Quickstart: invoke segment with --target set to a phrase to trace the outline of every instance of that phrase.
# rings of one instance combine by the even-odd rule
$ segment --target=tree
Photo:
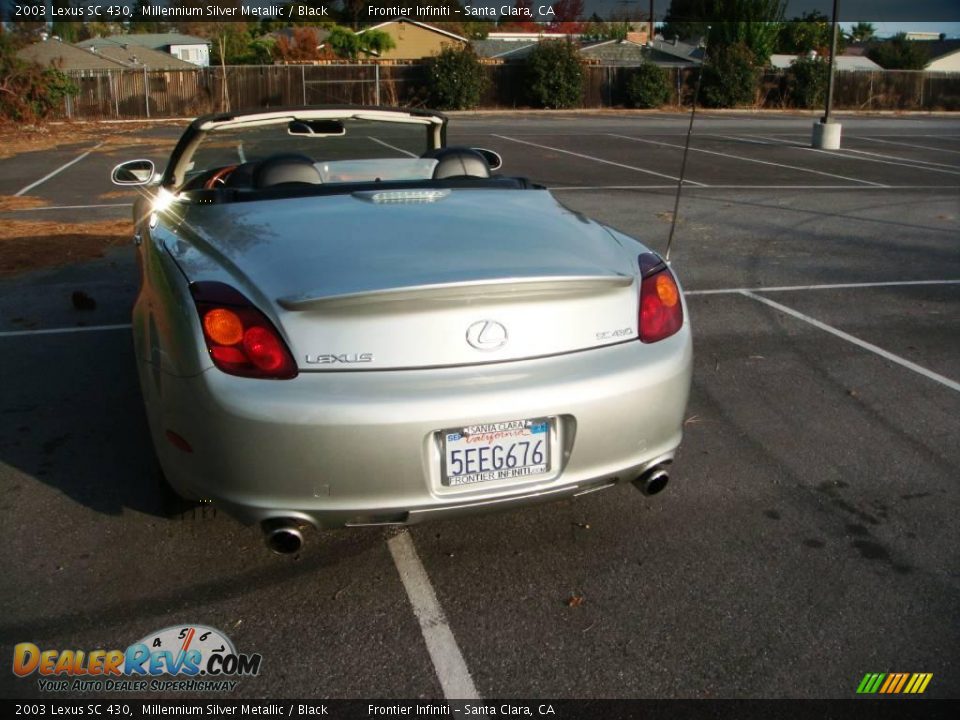
[[[676,37],[682,40],[697,40],[706,35],[707,29],[715,13],[716,0],[672,0],[664,20],[662,31],[663,38],[671,39]]]
[[[875,28],[871,22],[859,22],[852,27],[849,34],[850,41],[860,43],[867,42],[873,38],[875,34]]]
[[[516,0],[514,7],[514,14],[509,14],[501,15],[498,21],[498,31],[521,32],[536,32],[544,30],[534,20],[535,15],[534,0]]]
[[[549,31],[569,34],[580,33],[584,26],[582,19],[584,7],[584,0],[555,0],[551,6],[554,12],[548,27]]]
[[[631,78],[627,87],[627,96],[631,106],[639,108],[656,108],[665,104],[670,96],[670,85],[666,71],[651,62],[643,62],[636,70],[635,74]]]
[[[830,18],[816,10],[811,12],[805,12],[802,16],[784,24],[779,40],[778,51],[785,53],[799,55],[813,51],[822,56],[829,56],[832,40],[832,24]],[[838,33],[837,53],[841,54],[845,46],[843,35]]]
[[[15,55],[19,46],[16,38],[7,33],[0,33],[0,119],[11,120],[18,123],[32,123],[46,118],[58,107],[65,97],[78,93],[78,88],[65,74],[55,67],[44,67],[37,63],[23,61]]]
[[[703,78],[701,90],[703,105],[720,108],[753,105],[756,99],[757,84],[760,70],[753,52],[745,43],[740,42],[729,45],[719,46],[711,51],[708,63],[702,67]]]
[[[709,33],[708,46],[713,51],[739,44],[745,45],[754,56],[754,62],[759,65],[765,65],[776,48],[782,25],[785,0],[715,0],[714,20]]]
[[[443,48],[440,53],[429,61],[429,71],[430,85],[429,90],[431,106],[439,109],[462,110],[478,106],[489,81],[481,63],[470,45],[460,48],[447,45]]]
[[[365,55],[378,55],[396,46],[393,39],[388,33],[380,30],[370,29],[360,33],[356,33],[345,27],[336,26],[331,29],[326,41],[335,54],[339,57],[356,60],[362,52]]]
[[[801,57],[794,61],[786,72],[786,82],[788,94],[791,102],[795,107],[808,108],[823,108],[828,83],[829,71],[829,63],[821,57],[811,58]]]
[[[322,53],[318,47],[319,43],[317,31],[314,27],[294,27],[289,35],[281,34],[273,48],[273,54],[276,59],[282,62],[295,63],[314,61],[322,58]]]
[[[906,33],[899,33],[889,40],[872,44],[867,54],[869,58],[885,69],[893,69],[916,70],[923,69],[929,61],[928,52],[921,42],[907,40]]]
[[[532,105],[547,108],[570,108],[579,105],[582,94],[582,64],[577,47],[569,40],[545,41],[541,42],[529,53],[524,62],[528,94]]]

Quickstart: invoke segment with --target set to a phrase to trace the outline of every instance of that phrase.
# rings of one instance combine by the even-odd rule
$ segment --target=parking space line
[[[491,134],[495,137],[506,140],[539,148],[562,153],[584,159],[630,170],[676,181],[679,181],[678,177],[673,176],[638,167],[607,160],[600,158],[554,147],[538,144],[506,136],[495,134]],[[708,185],[694,181],[685,179],[683,183],[695,186],[704,187],[708,187]]]
[[[860,183],[875,187],[888,188],[888,185],[860,179],[843,176],[803,167],[774,162],[698,148],[690,146],[690,152],[697,152],[770,166],[778,167],[825,176],[837,179]],[[684,149],[683,145],[650,140],[615,134],[611,134],[611,136],[638,142],[675,148]]]
[[[419,156],[411,152],[395,146],[385,142],[377,138],[372,136],[368,136],[369,139],[381,145],[406,155],[410,157],[417,158]]]
[[[106,141],[102,141],[76,158],[66,163],[40,179],[26,186],[14,194],[14,196],[20,196],[50,179],[64,170],[77,163],[106,143]]]
[[[476,699],[480,697],[426,572],[418,556],[411,535],[405,530],[388,540],[387,544],[419,624],[426,646],[445,697],[449,699]]]
[[[949,164],[910,158],[905,158],[901,156],[891,156],[878,153],[850,148],[844,148],[845,151],[870,156],[893,160],[898,160],[913,164],[918,164],[926,166],[930,166],[948,168],[955,170],[960,170],[960,166]],[[917,168],[920,169],[928,169],[926,168]]]
[[[946,285],[960,285],[960,279],[944,279],[938,280],[894,281],[884,282],[829,284],[762,287],[746,288],[728,288],[684,291],[684,295],[711,295],[734,294],[746,292],[789,292],[823,290],[876,288],[889,287],[927,286]]]
[[[83,326],[32,330],[6,331],[0,332],[0,338],[39,335],[45,335],[101,331],[129,330],[132,326],[129,324],[125,324],[90,326]]]
[[[847,154],[846,153],[806,147],[801,149],[812,152],[844,158],[844,159],[898,166],[930,172],[934,172],[953,175],[960,175],[960,170],[948,170],[932,167],[926,167],[917,165],[910,162],[897,162],[890,160],[879,159]]]
[[[872,136],[847,136],[853,139],[864,140],[872,142],[895,145],[951,154],[960,154],[960,151],[934,147],[923,145],[885,140]]]
[[[939,374],[872,344],[822,322],[793,309],[747,290],[742,290],[739,294],[757,301],[858,346],[941,384],[950,389],[960,392],[960,383]]]

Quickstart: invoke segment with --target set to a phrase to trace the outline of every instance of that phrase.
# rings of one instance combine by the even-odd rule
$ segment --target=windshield
[[[253,124],[215,128],[207,132],[195,148],[185,169],[184,183],[186,187],[228,168],[251,166],[268,159],[280,156],[295,156],[308,159],[318,170],[322,184],[426,179],[430,177],[437,161],[422,156],[430,150],[429,127],[419,123],[388,122],[366,119],[348,118],[314,121],[285,118],[268,124]]]

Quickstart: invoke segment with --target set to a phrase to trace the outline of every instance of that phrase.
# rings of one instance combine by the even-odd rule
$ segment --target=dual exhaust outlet
[[[262,526],[267,547],[274,553],[282,555],[295,554],[302,549],[304,541],[301,529],[301,523],[296,520],[287,518],[278,518],[265,521]],[[635,478],[632,482],[636,488],[646,496],[652,496],[662,491],[669,482],[669,475],[664,464],[654,466]]]

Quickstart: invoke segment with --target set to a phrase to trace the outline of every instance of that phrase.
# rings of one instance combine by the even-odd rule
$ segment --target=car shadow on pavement
[[[132,341],[128,330],[118,330],[15,337],[0,341],[8,346],[0,361],[3,376],[7,379],[0,404],[0,461],[16,469],[13,479],[13,491],[27,492],[33,483],[44,483],[74,501],[100,513],[118,515],[126,508],[161,517],[169,507],[162,484],[157,481],[154,459],[135,370]]]

